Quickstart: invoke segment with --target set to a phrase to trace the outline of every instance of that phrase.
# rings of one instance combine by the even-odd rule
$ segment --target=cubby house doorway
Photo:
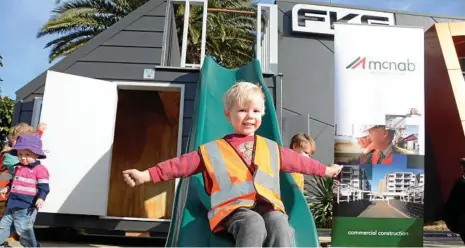
[[[149,183],[133,188],[128,187],[122,179],[122,171],[133,168],[143,171],[163,161],[177,156],[181,145],[180,132],[180,123],[182,119],[181,110],[181,90],[161,86],[154,84],[147,85],[118,83],[118,98],[109,181],[107,216],[137,218],[162,219],[170,219],[174,200],[175,180],[155,184]]]
[[[48,125],[42,137],[44,149],[47,153],[47,158],[42,161],[48,169],[52,179],[50,183],[52,189],[47,198],[47,203],[41,211],[47,213],[93,215],[101,218],[134,219],[162,221],[170,221],[174,198],[178,180],[155,184],[151,183],[132,188],[125,185],[122,175],[122,171],[129,168],[144,170],[160,162],[181,154],[183,117],[184,84],[106,81],[52,71],[48,71],[46,79],[41,112],[32,113]]]

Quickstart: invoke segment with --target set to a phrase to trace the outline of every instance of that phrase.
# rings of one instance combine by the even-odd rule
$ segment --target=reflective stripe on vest
[[[208,216],[209,220],[210,220],[217,215],[222,208],[234,207],[236,205],[241,205],[239,206],[248,205],[253,205],[254,203],[254,201],[252,200],[242,199],[238,199],[223,206],[219,209],[212,209],[209,211],[208,212]]]
[[[37,188],[28,187],[24,186],[17,185],[13,185],[11,191],[11,192],[15,192],[22,191],[32,193],[36,193],[38,192]]]
[[[276,142],[272,141],[268,139],[257,136],[256,142],[255,146],[261,149],[258,153],[255,150],[254,159],[254,164],[259,166],[255,173],[255,177],[254,179],[256,188],[258,193],[263,196],[273,194],[276,199],[267,197],[267,199],[276,206],[284,211],[284,206],[281,200],[281,195],[279,178],[280,162],[281,161],[279,147]],[[264,149],[268,149],[267,153],[264,152]],[[269,156],[265,156],[266,153]],[[271,171],[265,171],[269,169]]]
[[[14,180],[23,182],[33,184],[37,184],[37,180],[29,178],[22,177],[18,176],[16,176],[15,175]]]

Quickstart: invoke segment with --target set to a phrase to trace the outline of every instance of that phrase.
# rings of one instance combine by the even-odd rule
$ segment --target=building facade
[[[434,24],[464,21],[464,19],[362,8],[350,6],[307,1],[278,0],[278,60],[278,71],[282,76],[282,86],[277,83],[277,75],[264,75],[276,105],[279,118],[282,122],[282,130],[283,143],[287,145],[291,136],[298,132],[307,132],[316,140],[316,152],[314,157],[326,164],[333,163],[334,153],[334,40],[331,24],[347,14],[354,14],[358,16],[353,22],[367,21],[363,13],[370,12],[378,21],[388,25],[415,26],[423,27],[425,31]],[[184,107],[182,142],[184,148],[192,122],[193,105],[195,98],[195,91],[199,77],[199,69],[180,68],[180,52],[173,12],[169,1],[152,0],[97,36],[75,52],[50,68],[55,71],[92,78],[111,81],[154,82],[183,84],[186,88]],[[429,145],[427,133],[425,168],[429,184],[423,182],[426,191],[425,218],[434,219],[440,218],[443,201],[441,195],[437,173],[437,166],[434,161],[434,152]],[[39,106],[33,100],[43,96],[46,71],[16,92],[15,122],[35,122],[31,112]],[[352,188],[367,190],[372,187],[362,179],[368,177],[367,173],[358,170],[358,174],[351,171],[343,172],[344,182]],[[397,190],[396,177],[393,184],[389,184],[390,178],[386,178],[384,191]],[[144,77],[145,70],[154,70],[154,77],[148,79]],[[316,28],[309,28],[305,25],[309,22],[317,22]],[[414,141],[406,141],[406,146],[415,148]]]

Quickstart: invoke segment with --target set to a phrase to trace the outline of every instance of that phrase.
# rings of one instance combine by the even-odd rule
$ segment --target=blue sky
[[[4,0],[0,2],[0,55],[3,57],[4,67],[0,69],[0,77],[4,80],[1,85],[3,95],[15,98],[15,91],[22,87],[28,82],[47,69],[52,65],[48,61],[48,56],[49,50],[44,48],[45,44],[55,37],[45,37],[37,40],[36,35],[41,26],[47,21],[52,9],[54,8],[55,0]],[[393,9],[416,12],[450,16],[465,16],[465,0],[332,0],[333,3],[348,4],[355,6],[359,6],[372,7],[384,9]],[[315,2],[329,2],[328,0],[322,1],[315,0]],[[272,0],[259,0],[258,1],[268,2]]]
[[[384,178],[386,174],[396,172],[411,172],[416,174],[420,173],[424,173],[424,169],[408,169],[407,166],[407,155],[399,154],[394,154],[393,157],[393,161],[391,165],[374,165],[373,167],[372,176],[372,180],[370,180],[372,192],[378,192],[378,190],[379,180]]]

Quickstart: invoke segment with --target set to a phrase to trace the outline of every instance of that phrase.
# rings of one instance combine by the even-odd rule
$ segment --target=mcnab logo
[[[415,71],[416,67],[414,63],[410,62],[409,60],[396,62],[397,61],[386,61],[368,60],[367,57],[358,57],[347,66],[346,69],[356,69],[358,68],[363,70],[380,71],[395,71],[408,72]]]

